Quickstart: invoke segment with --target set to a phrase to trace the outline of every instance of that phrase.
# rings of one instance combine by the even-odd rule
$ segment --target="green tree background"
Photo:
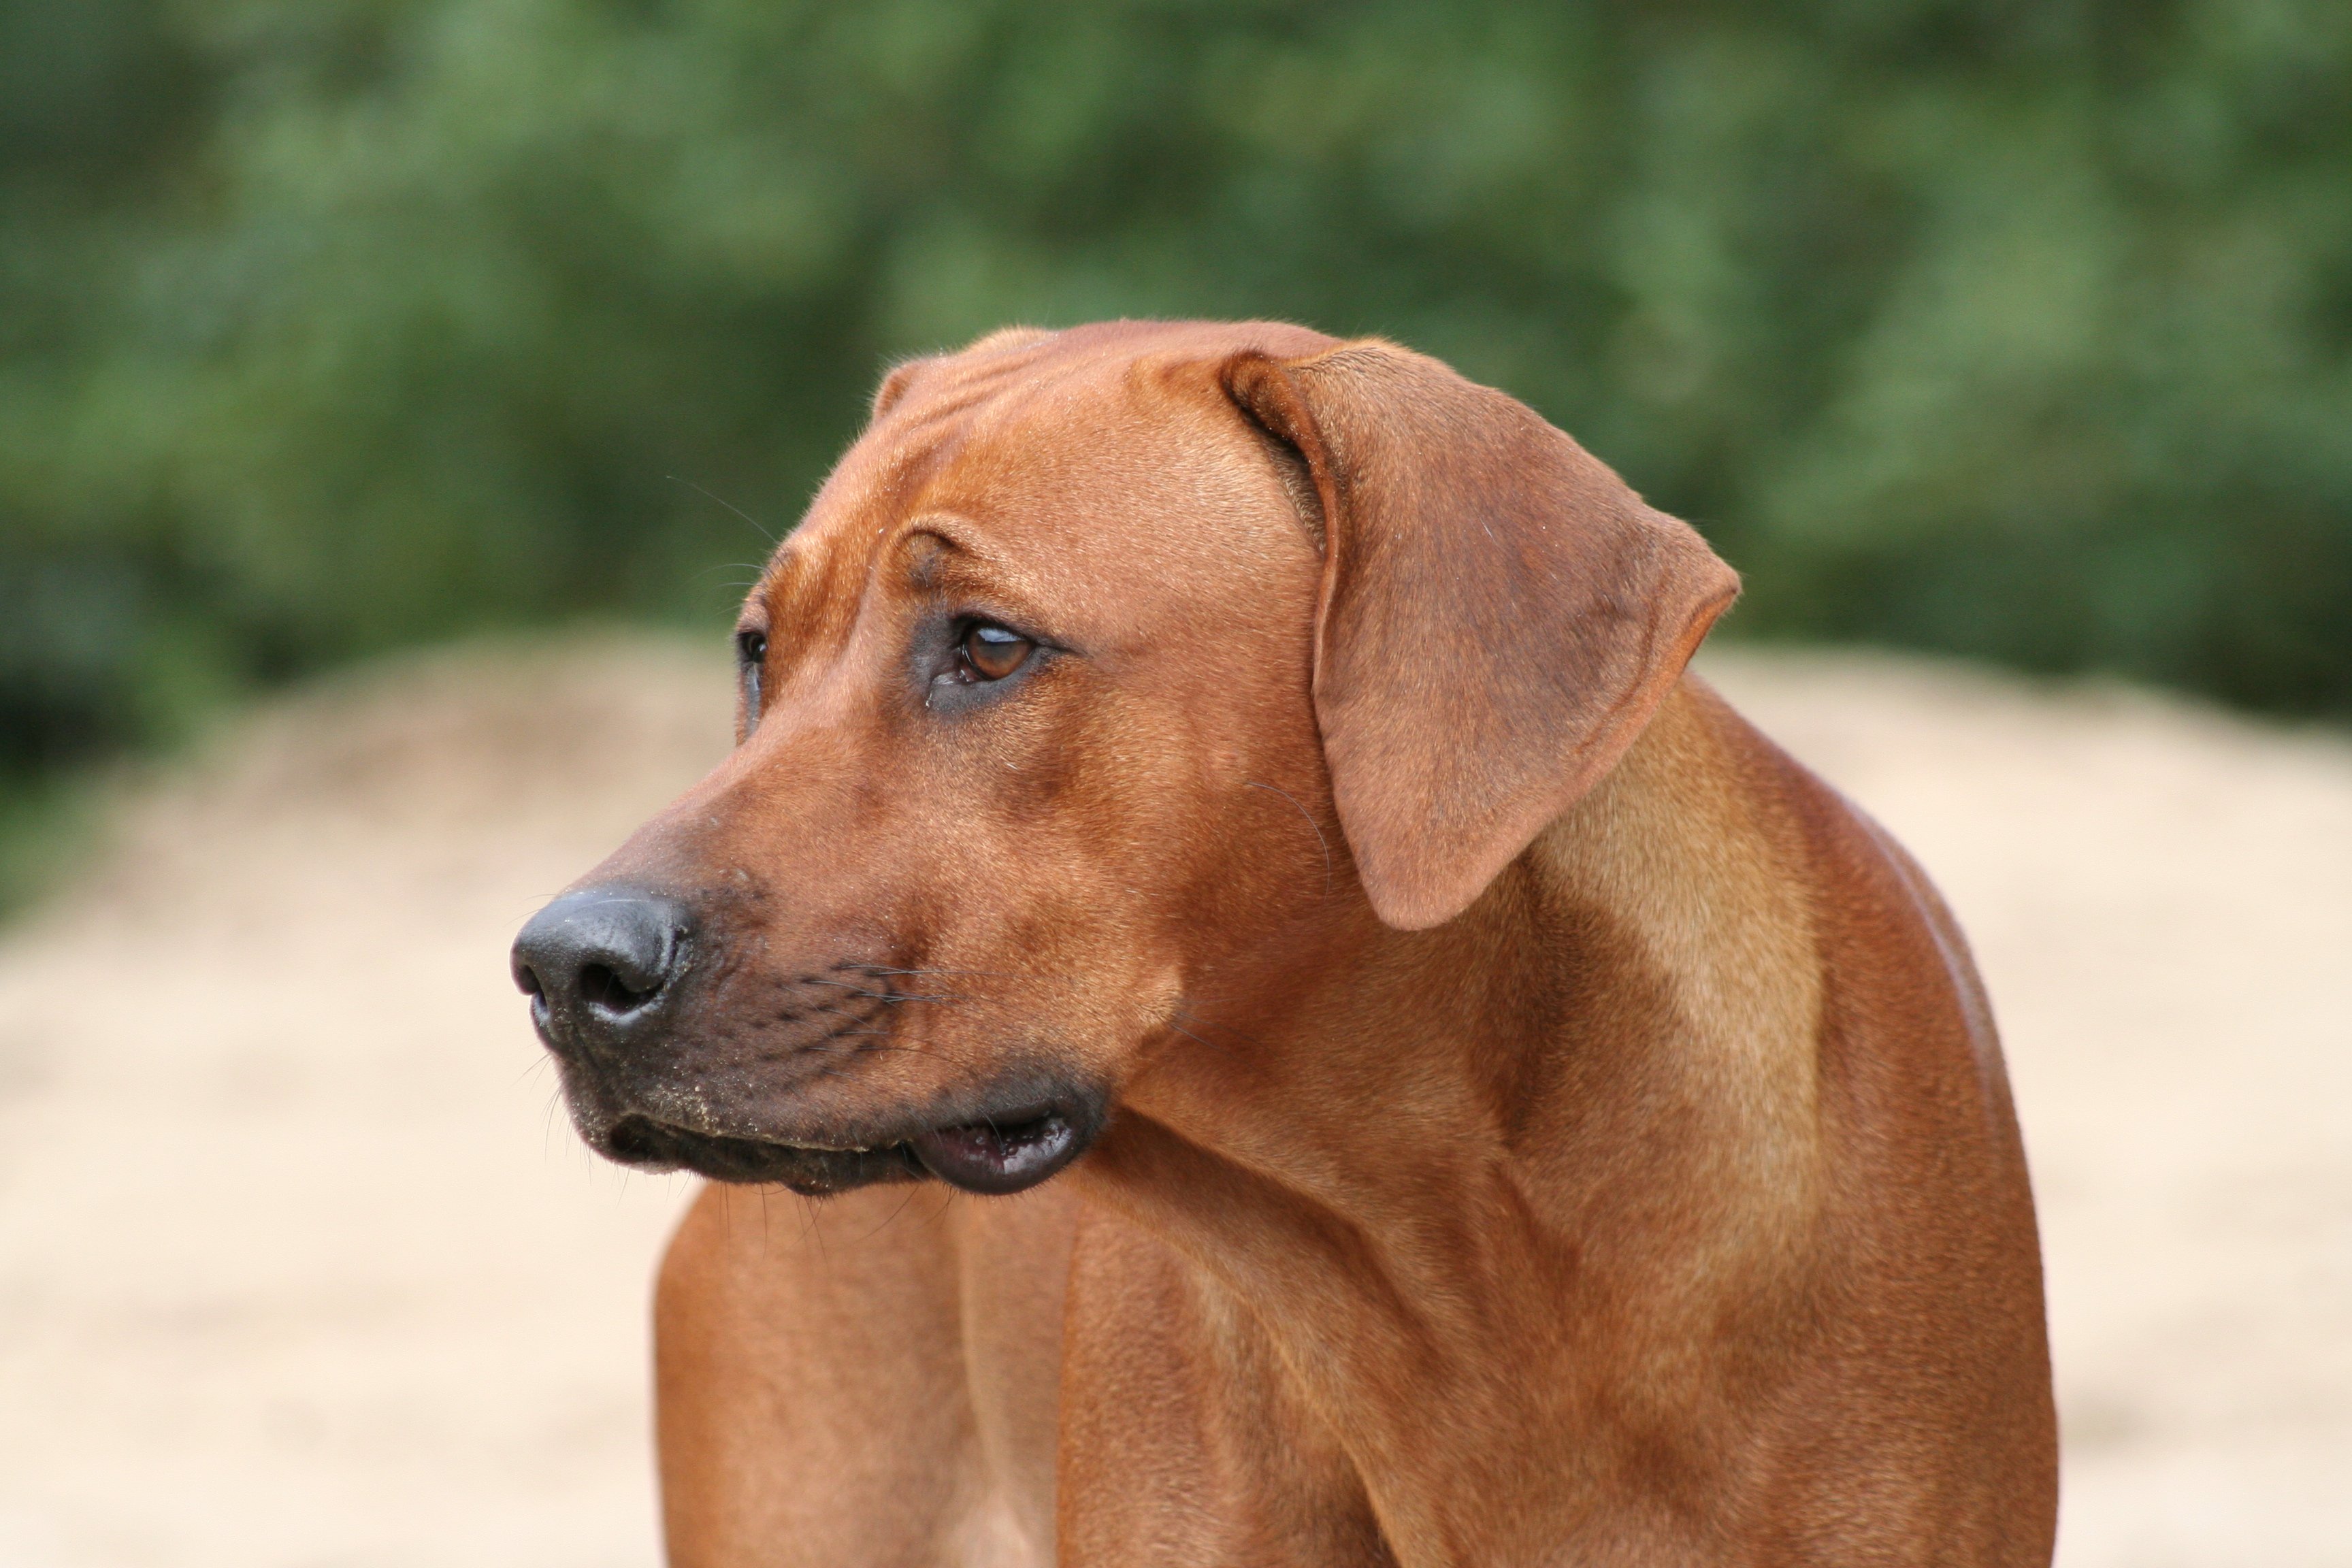
[[[704,489],[782,529],[797,514],[887,361],[1003,325],[1138,314],[1269,315],[1404,340],[1525,398],[1709,536],[1749,578],[1737,633],[1882,640],[2057,670],[2107,669],[2287,712],[2352,711],[2352,8],[2339,0],[0,0],[0,795],[23,800],[83,762],[170,734],[224,696],[341,658],[474,627],[601,613],[716,621],[763,542]]]

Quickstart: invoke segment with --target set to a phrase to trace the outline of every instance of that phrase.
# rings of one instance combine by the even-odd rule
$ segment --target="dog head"
[[[819,1192],[929,1173],[971,1191],[1017,1191],[1059,1170],[1096,1136],[1137,1063],[1184,1038],[1187,1001],[1355,929],[1423,929],[1452,919],[1625,751],[1737,584],[1688,528],[1645,507],[1612,473],[1522,405],[1406,350],[1282,326],[1119,322],[1050,333],[1011,331],[890,374],[869,423],[749,595],[739,626],[739,744],[727,761],[524,928],[513,961],[587,1142],[619,1161]]]

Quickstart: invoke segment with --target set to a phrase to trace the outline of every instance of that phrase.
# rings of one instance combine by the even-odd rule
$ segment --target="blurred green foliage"
[[[1525,397],[1708,535],[1749,577],[1746,631],[1895,641],[2054,669],[2107,668],[2291,711],[2352,711],[2352,8],[2339,0],[1454,0],[1386,5],[1274,0],[0,0],[0,775],[22,782],[173,729],[223,691],[409,638],[582,612],[716,616],[765,543],[698,486],[782,529],[849,433],[884,363],[1014,320],[1051,325],[1119,314],[1269,315],[1399,338]]]

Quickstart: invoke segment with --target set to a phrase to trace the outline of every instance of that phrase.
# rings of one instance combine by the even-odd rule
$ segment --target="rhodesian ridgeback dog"
[[[2035,1218],[1999,1045],[1960,932],[1906,854],[1684,670],[1738,580],[1702,542],[1525,406],[1400,347],[1276,324],[1124,323],[1000,334],[891,373],[859,437],[749,595],[740,625],[740,743],[723,763],[524,929],[514,962],[585,1141],[619,1162],[710,1176],[671,1246],[656,1294],[658,1438],[669,1552],[675,1564],[2046,1564],[2053,1542],[2055,1444]]]

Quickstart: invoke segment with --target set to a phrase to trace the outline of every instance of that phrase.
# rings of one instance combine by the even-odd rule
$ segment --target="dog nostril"
[[[658,993],[659,985],[642,991],[632,989],[614,970],[602,963],[591,963],[583,965],[580,973],[580,990],[584,1000],[611,1012],[623,1013],[633,1011]]]
[[[691,965],[691,912],[677,901],[649,891],[622,887],[587,889],[560,898],[535,915],[518,936],[512,951],[512,977],[531,1001],[532,1015],[551,1044],[585,1042],[611,1037],[621,1028],[634,1027],[656,1011]]]

